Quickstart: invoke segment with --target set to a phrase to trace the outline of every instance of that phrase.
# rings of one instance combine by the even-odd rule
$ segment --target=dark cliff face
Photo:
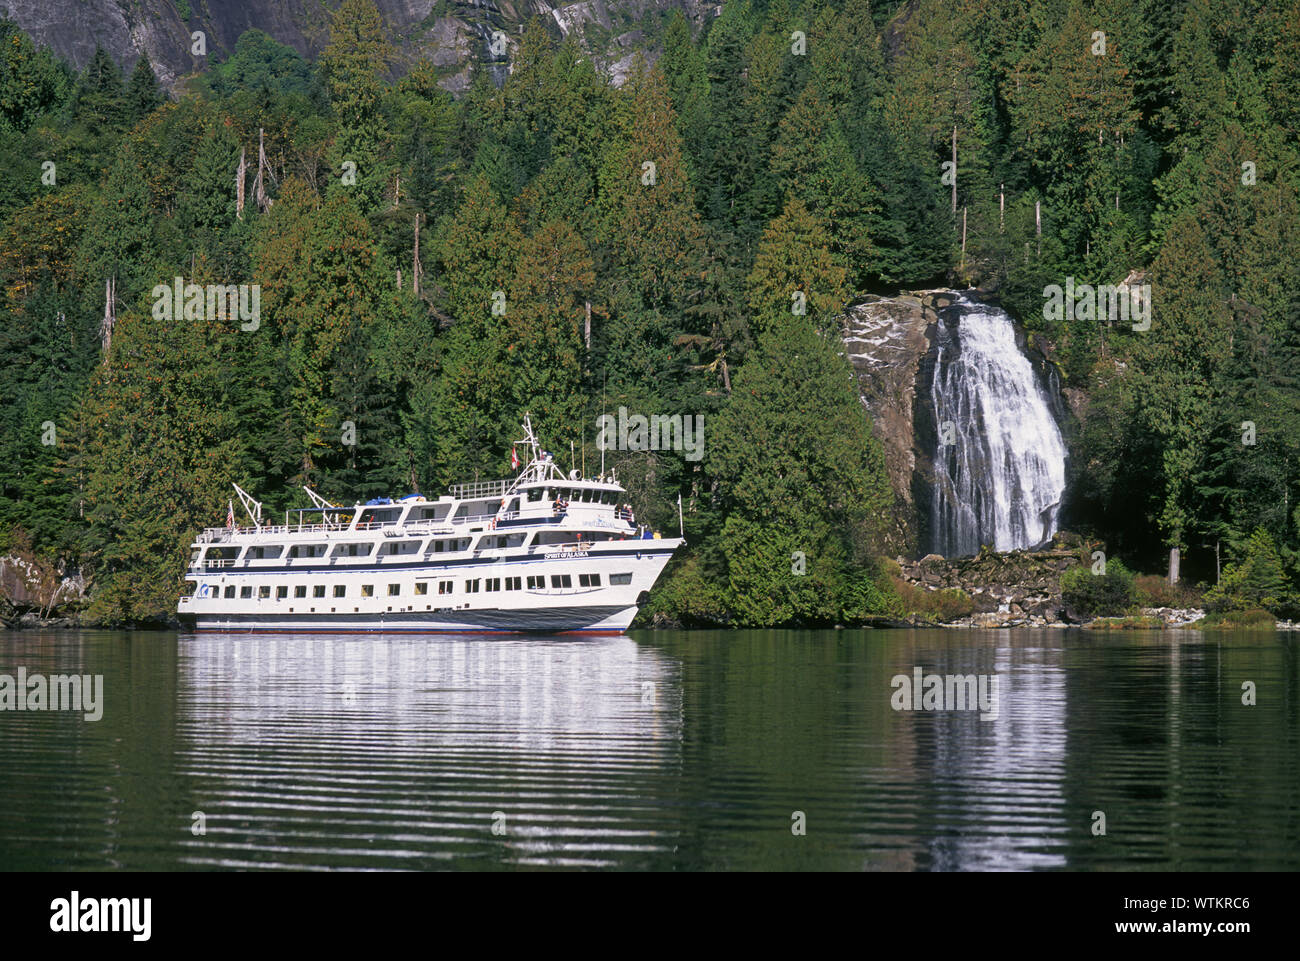
[[[161,82],[171,88],[181,78],[229,56],[242,32],[256,28],[313,59],[328,42],[328,17],[317,0],[141,0],[127,4],[112,0],[0,0],[0,15],[14,21],[37,42],[81,69],[101,44],[124,69],[130,69],[142,53],[148,55]],[[639,51],[652,62],[658,55],[657,38],[668,13],[677,8],[697,27],[719,10],[722,4],[693,0],[595,0],[550,4],[542,0],[374,0],[405,63],[428,59],[441,70],[443,86],[456,92],[466,86],[470,62],[487,58],[487,45],[495,30],[505,33],[510,50],[515,46],[525,24],[534,16],[544,17],[557,35],[577,32],[584,48],[599,68],[621,83]],[[204,32],[208,54],[206,58],[192,54],[192,33]]]

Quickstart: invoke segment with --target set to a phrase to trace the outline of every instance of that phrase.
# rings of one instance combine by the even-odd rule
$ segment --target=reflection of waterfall
[[[1019,351],[1013,321],[1001,310],[961,295],[950,311],[959,313],[958,324],[938,323],[932,397],[938,442],[933,493],[933,550],[948,556],[973,555],[986,543],[1001,551],[1035,547],[1050,539],[1055,530],[1065,484],[1065,445],[1048,399],[1028,359]]]

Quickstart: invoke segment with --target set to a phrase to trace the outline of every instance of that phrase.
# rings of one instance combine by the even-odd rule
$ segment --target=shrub
[[[1138,575],[1135,579],[1136,596],[1139,606],[1155,608],[1174,608],[1183,609],[1200,607],[1205,603],[1202,591],[1184,582],[1171,586],[1166,577],[1158,575]]]
[[[1235,629],[1273,629],[1276,625],[1276,617],[1267,610],[1257,609],[1236,610],[1209,614],[1204,618],[1191,625],[1194,629]]]
[[[940,623],[950,622],[971,615],[975,608],[972,598],[963,590],[954,588],[932,591],[912,585],[900,577],[891,574],[893,591],[897,595],[902,612]]]
[[[1289,585],[1284,571],[1281,557],[1271,536],[1262,529],[1257,529],[1245,543],[1240,560],[1226,567],[1218,584],[1206,594],[1206,613],[1226,613],[1261,609],[1276,614],[1282,611],[1289,611],[1294,607],[1295,596]]]
[[[1061,593],[1065,602],[1083,617],[1112,616],[1124,614],[1136,605],[1135,576],[1118,559],[1107,561],[1104,574],[1094,574],[1090,566],[1081,565],[1067,569],[1061,576]]]

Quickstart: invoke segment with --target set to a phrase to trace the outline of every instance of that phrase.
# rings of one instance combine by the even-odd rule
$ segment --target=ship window
[[[601,586],[600,574],[596,573],[589,574],[579,574],[579,582],[580,586],[589,587],[597,587]]]
[[[508,591],[515,591],[521,589],[521,577],[507,577],[505,580],[505,589]]]
[[[428,582],[419,582],[415,584],[415,595],[426,595],[428,591]]]
[[[453,591],[453,581],[439,581],[438,594],[451,594]]]
[[[248,599],[252,597],[252,590],[251,586],[245,586],[240,588],[240,599]]]
[[[626,585],[630,584],[632,575],[630,572],[627,573],[610,574],[610,585]]]
[[[295,598],[306,598],[306,585],[296,585],[294,589],[294,594]]]
[[[336,598],[341,598],[346,596],[346,585],[334,585],[333,596]]]
[[[488,578],[486,580],[485,587],[486,591],[499,591],[501,588],[501,582],[500,578]]]
[[[235,588],[232,584],[225,587],[224,596],[226,598],[234,598],[235,594]]]
[[[571,575],[552,575],[551,580],[551,585],[553,589],[569,588],[572,586]]]
[[[325,585],[313,585],[313,597],[322,598],[326,596],[326,589]]]
[[[400,584],[388,584],[388,596],[395,596],[399,595],[400,591]]]
[[[465,581],[465,591],[468,593],[474,593],[479,591],[480,581],[477,579]]]
[[[270,595],[270,585],[265,585],[263,586],[259,586],[258,591],[258,599],[269,599]]]
[[[373,597],[373,585],[361,585],[361,597]]]
[[[288,586],[278,586],[276,589],[276,596],[277,600],[282,600],[287,598],[288,592]]]

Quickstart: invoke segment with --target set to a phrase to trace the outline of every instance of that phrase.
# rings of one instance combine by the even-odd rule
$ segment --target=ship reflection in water
[[[181,646],[181,712],[189,744],[182,761],[188,774],[207,787],[207,835],[195,841],[189,863],[235,867],[271,862],[341,866],[430,867],[453,857],[494,863],[597,865],[632,853],[670,850],[675,842],[673,825],[638,796],[638,786],[680,767],[681,698],[673,661],[624,637],[579,640],[549,637],[471,638],[456,636],[368,638],[198,636],[187,638]]]

